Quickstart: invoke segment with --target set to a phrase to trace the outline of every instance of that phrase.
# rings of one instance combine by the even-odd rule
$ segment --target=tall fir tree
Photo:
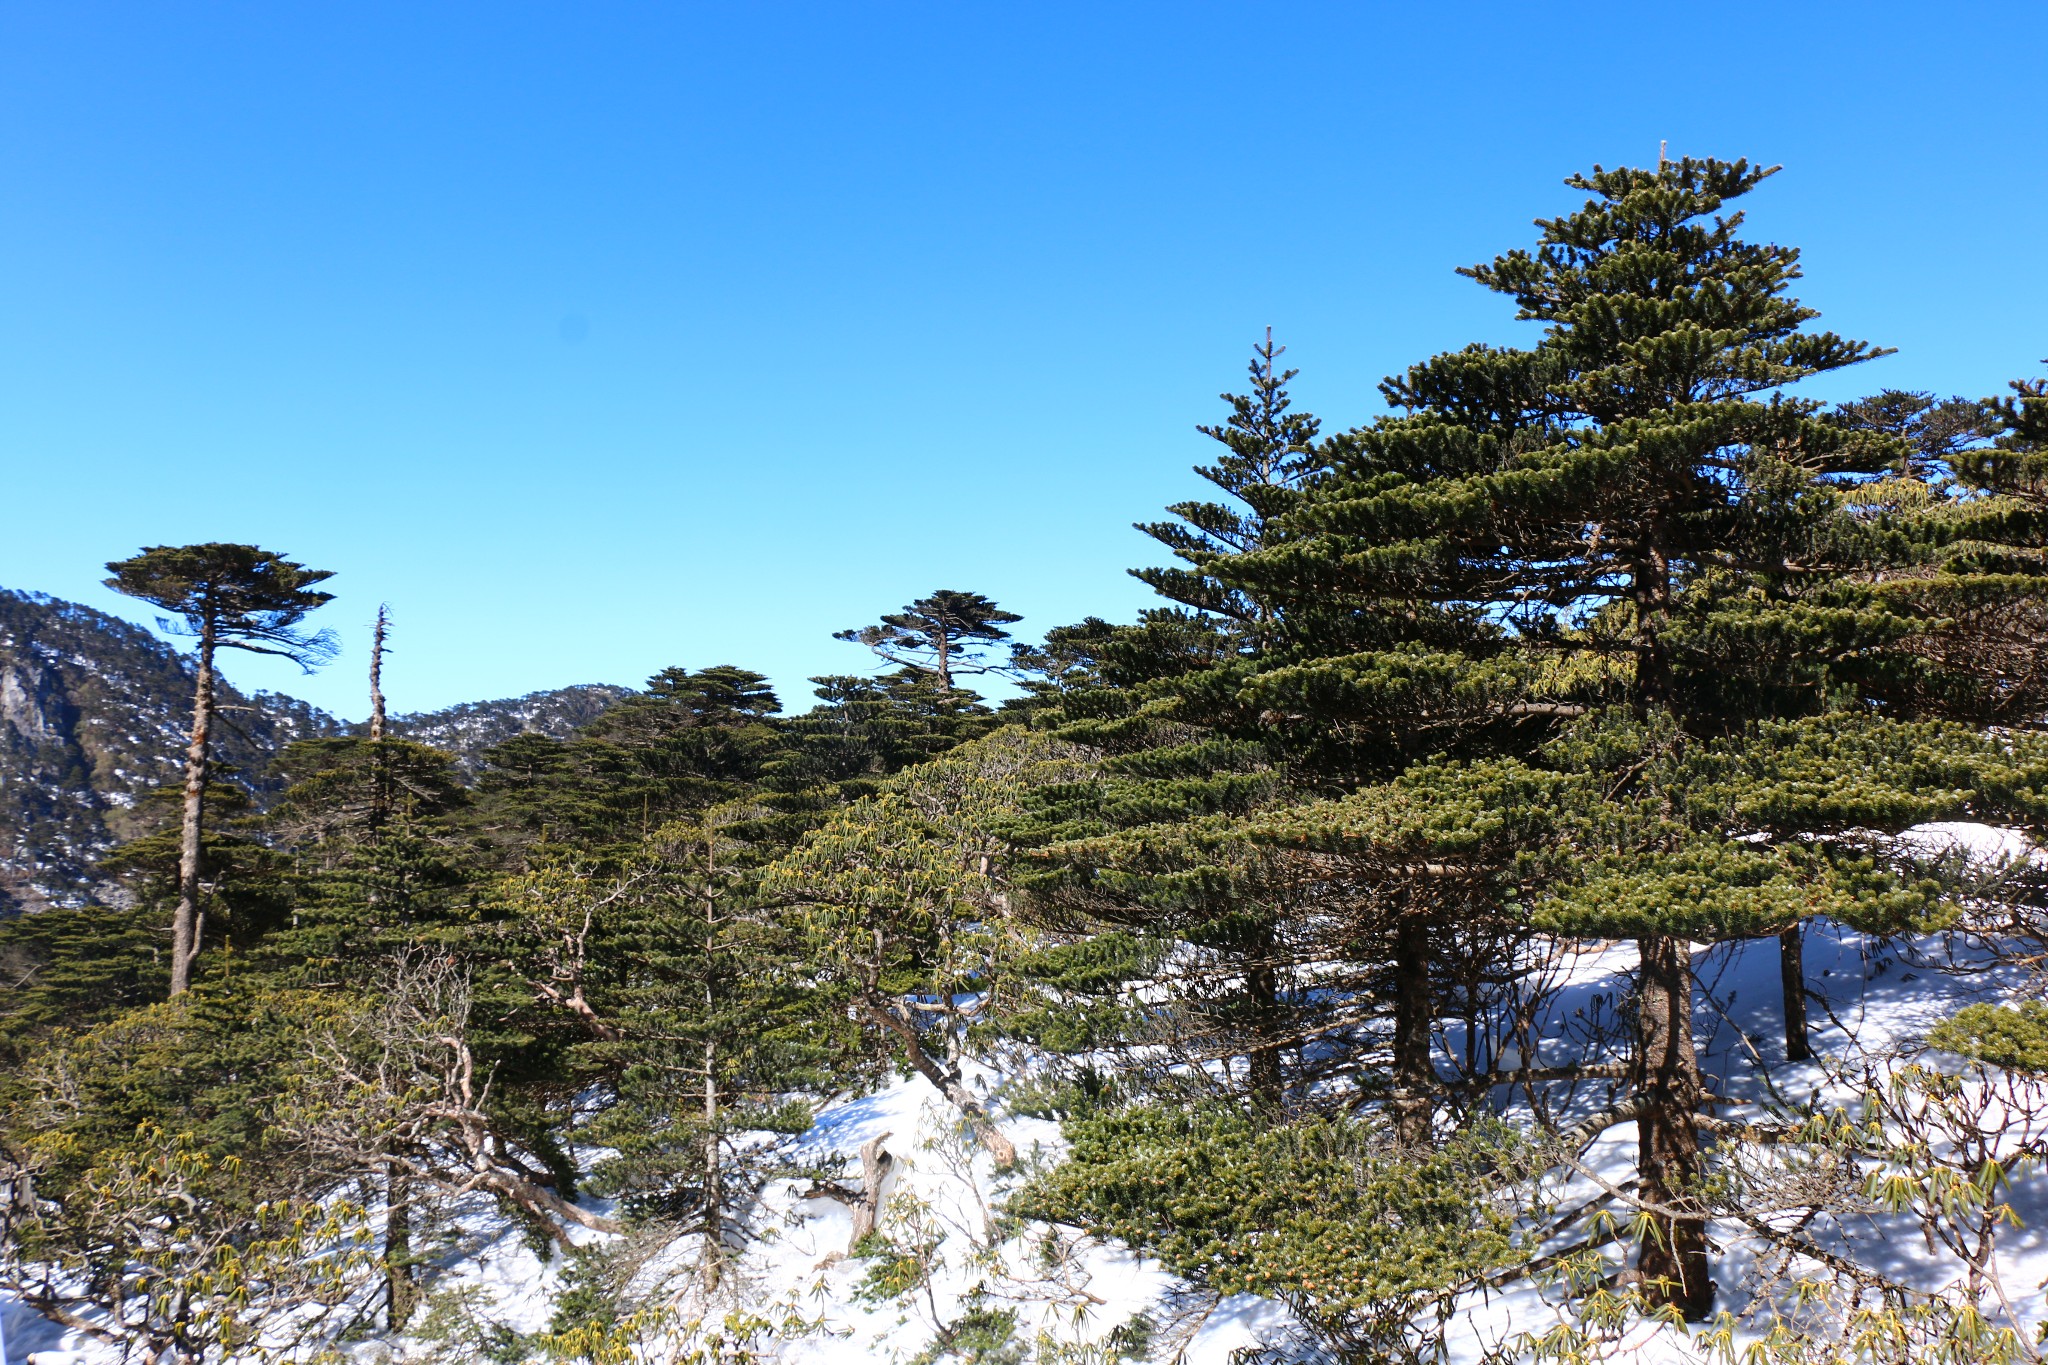
[[[1041,669],[1025,712],[1104,757],[1096,779],[1039,794],[1015,836],[1039,847],[1024,883],[1041,907],[1077,925],[1189,946],[1173,990],[1176,1024],[1129,1036],[1132,1058],[1153,1058],[1159,1084],[1171,1075],[1218,1080],[1277,1111],[1292,1084],[1302,1093],[1324,1051],[1300,1047],[1300,1039],[1333,1027],[1357,981],[1332,979],[1323,884],[1243,836],[1242,821],[1255,811],[1288,802],[1328,780],[1304,754],[1325,745],[1308,727],[1289,729],[1239,700],[1246,680],[1292,656],[1287,623],[1270,599],[1222,581],[1212,565],[1266,545],[1278,515],[1319,477],[1318,420],[1294,407],[1270,332],[1250,360],[1251,394],[1223,396],[1232,411],[1225,423],[1199,428],[1222,448],[1214,464],[1196,470],[1229,501],[1186,501],[1169,508],[1177,520],[1141,526],[1176,555],[1183,566],[1134,572],[1177,606],[1148,610],[1134,627],[1113,628],[1097,621],[1049,634],[1045,647],[1019,656]],[[1141,950],[1129,963],[1148,972],[1160,954]]]
[[[1580,211],[1542,223],[1539,245],[1463,271],[1545,327],[1530,350],[1477,346],[1431,359],[1384,385],[1401,414],[1331,441],[1325,477],[1285,514],[1268,545],[1208,565],[1222,580],[1280,603],[1305,661],[1247,684],[1240,695],[1284,717],[1326,714],[1338,728],[1400,723],[1380,710],[1387,680],[1433,659],[1444,703],[1417,733],[1449,754],[1514,751],[1602,772],[1606,803],[1638,802],[1699,744],[1749,733],[1757,724],[1848,709],[1911,718],[1980,713],[1985,689],[1929,642],[1958,630],[1958,601],[2039,602],[2043,591],[2040,517],[2010,497],[1959,496],[1942,483],[1962,455],[1929,451],[1865,418],[1838,417],[1780,390],[1880,354],[1866,344],[1807,329],[1815,313],[1787,295],[1799,272],[1796,250],[1744,240],[1741,215],[1724,208],[1772,173],[1745,163],[1685,159],[1650,170],[1598,170],[1567,182],[1591,196]],[[1638,1255],[1639,1280],[1691,1317],[1706,1313],[1712,1293],[1698,1195],[1704,1172],[1699,1114],[1708,1102],[1692,1037],[1691,943],[1785,932],[1801,917],[1795,896],[1720,897],[1703,910],[1688,843],[1713,831],[1703,827],[1611,853],[1631,893],[1613,900],[1568,893],[1537,919],[1551,931],[1633,938],[1639,952],[1631,1113],[1638,1126],[1639,1199],[1658,1226]],[[1893,889],[1880,878],[1864,902],[1824,897],[1841,917],[1881,918]],[[1389,646],[1357,654],[1358,622],[1393,632]],[[1714,844],[1736,884],[1754,883],[1761,870],[1736,871],[1743,851]]]
[[[250,545],[210,543],[180,547],[150,546],[129,559],[109,563],[106,586],[174,613],[195,642],[195,691],[185,773],[178,893],[172,936],[169,991],[176,996],[189,988],[203,933],[203,827],[210,766],[217,651],[226,648],[286,658],[309,670],[333,656],[332,635],[301,630],[304,617],[333,597],[315,586],[333,576]]]
[[[890,664],[930,674],[941,691],[953,691],[962,677],[994,671],[1004,666],[988,656],[988,650],[1011,639],[1002,627],[1020,621],[1023,617],[1000,608],[994,601],[979,593],[942,589],[904,606],[900,612],[885,614],[876,624],[839,631],[833,638],[865,645]]]

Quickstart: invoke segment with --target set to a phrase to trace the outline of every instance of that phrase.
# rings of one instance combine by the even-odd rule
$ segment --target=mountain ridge
[[[180,776],[195,675],[192,657],[134,623],[42,593],[0,587],[0,915],[85,904],[96,892],[94,866],[112,847],[145,831],[149,822],[138,808],[144,794]],[[564,737],[632,690],[608,684],[582,684],[392,717],[391,732],[452,752],[465,776],[474,776],[485,750],[523,731]],[[274,755],[294,740],[364,733],[363,722],[347,722],[288,694],[258,690],[246,693],[222,681],[215,755],[224,776],[262,804],[282,787],[271,766]]]

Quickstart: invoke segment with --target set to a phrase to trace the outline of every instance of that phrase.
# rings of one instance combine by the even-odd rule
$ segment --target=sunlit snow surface
[[[1284,1305],[1246,1295],[1222,1300],[1198,1292],[1142,1257],[1065,1232],[1049,1269],[1042,1225],[991,1239],[992,1219],[1023,1175],[998,1176],[988,1158],[964,1142],[952,1113],[927,1082],[914,1077],[824,1110],[801,1142],[807,1157],[856,1185],[860,1144],[883,1133],[896,1164],[888,1185],[882,1230],[900,1243],[937,1243],[929,1288],[877,1303],[856,1293],[874,1261],[846,1257],[851,1215],[836,1201],[800,1199],[801,1182],[771,1184],[748,1220],[756,1230],[727,1286],[737,1302],[793,1329],[774,1357],[798,1365],[845,1361],[909,1362],[930,1347],[938,1328],[975,1305],[1016,1311],[1018,1337],[1094,1343],[1141,1312],[1154,1323],[1152,1359],[1223,1365],[1248,1347],[1317,1359]],[[1998,970],[1952,973],[1929,969],[1936,945],[1897,946],[1816,924],[1805,947],[1807,981],[1828,1003],[1811,1018],[1813,1046],[1835,1064],[1883,1060],[1971,1001],[2010,998],[2019,980]],[[1826,1091],[1822,1063],[1785,1063],[1776,942],[1764,940],[1698,949],[1695,1026],[1711,1091],[1746,1104],[1720,1113],[1730,1119],[1756,1118],[1772,1095],[1799,1101]],[[433,1287],[478,1286],[493,1317],[521,1333],[546,1326],[561,1272],[486,1207],[462,1219],[465,1242]],[[1565,1314],[1555,1290],[1527,1282],[1467,1300],[1452,1331],[1452,1360],[1467,1363],[1516,1333],[1545,1331]],[[2024,1224],[2001,1237],[2001,1263],[2015,1294],[2037,1311],[2048,1268],[2048,1182],[2035,1178],[2013,1197]],[[1618,998],[1635,957],[1631,947],[1588,946],[1563,960],[1548,1017],[1556,1027],[1601,997]],[[0,1298],[10,1359],[50,1365],[103,1365],[119,1355]],[[2010,831],[1953,823],[1919,827],[1904,840],[1918,854],[1958,850],[1985,864],[2038,856]],[[1930,1256],[1916,1232],[1873,1228],[1856,1250],[1890,1274],[1934,1287],[1954,1277],[1955,1266]],[[1635,1127],[1626,1124],[1604,1132],[1583,1159],[1601,1178],[1619,1183],[1633,1172]],[[1723,1306],[1737,1306],[1751,1248],[1738,1229],[1714,1229]],[[1058,1124],[1008,1115],[1002,1126],[1031,1167],[1058,1160]],[[1673,1335],[1644,1327],[1613,1358],[1649,1365],[1704,1359]],[[369,1341],[347,1348],[358,1361],[427,1358],[419,1343]],[[1554,1191],[1563,1206],[1595,1193],[1593,1183],[1577,1177]],[[695,1261],[696,1241],[687,1238],[656,1259],[675,1267]],[[1568,1059],[1564,1045],[1553,1055],[1540,1046],[1528,1065],[1556,1065]],[[974,1077],[986,1092],[998,1078],[984,1069]]]

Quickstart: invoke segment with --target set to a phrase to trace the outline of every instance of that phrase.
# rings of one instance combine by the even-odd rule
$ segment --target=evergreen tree
[[[457,938],[470,871],[453,819],[469,805],[450,755],[406,740],[347,737],[296,742],[279,755],[278,767],[292,782],[260,824],[270,842],[291,857],[292,924],[268,937],[260,953],[275,970],[334,983],[363,984],[397,952]]]
[[[202,879],[204,802],[208,791],[217,649],[230,648],[286,658],[309,670],[333,656],[334,644],[328,633],[308,634],[299,628],[306,615],[333,598],[314,586],[333,576],[249,545],[211,543],[180,547],[149,547],[129,559],[109,563],[108,588],[149,602],[175,614],[195,640],[195,694],[185,774],[178,891],[170,966],[170,993],[177,996],[189,988],[203,933]]]
[[[985,733],[996,723],[991,712],[958,689],[941,689],[933,677],[910,667],[877,678],[837,675],[812,678],[818,703],[810,711],[780,723],[788,751],[768,765],[765,783],[796,809],[820,810],[873,793],[882,779]]]
[[[1417,365],[1384,389],[1403,414],[1333,440],[1328,469],[1260,549],[1208,564],[1224,581],[1277,601],[1306,661],[1250,681],[1238,695],[1281,715],[1318,715],[1363,728],[1400,721],[1385,699],[1423,660],[1437,660],[1445,705],[1426,739],[1455,755],[1508,747],[1534,754],[1549,734],[1580,736],[1545,751],[1552,763],[1592,765],[1609,803],[1634,803],[1698,743],[1748,733],[1757,723],[1867,704],[1909,717],[1967,713],[1983,689],[1928,646],[1960,596],[2014,603],[2041,599],[2037,520],[2011,501],[1946,492],[1946,456],[1856,412],[1838,418],[1775,390],[1878,354],[1869,346],[1805,328],[1815,315],[1786,294],[1798,274],[1796,250],[1742,239],[1742,214],[1722,211],[1771,173],[1747,164],[1684,160],[1649,170],[1597,170],[1568,182],[1592,196],[1579,212],[1543,224],[1540,245],[1462,272],[1519,303],[1521,317],[1546,324],[1543,339],[1529,351],[1476,346]],[[1805,914],[1795,894],[1704,897],[1693,839],[1725,835],[1704,825],[1685,835],[1667,830],[1619,860],[1641,859],[1625,898],[1567,895],[1538,921],[1552,931],[1633,937],[1639,949],[1632,1115],[1638,1122],[1640,1198],[1659,1226],[1639,1253],[1639,1278],[1694,1317],[1711,1298],[1702,1218],[1684,1215],[1704,1173],[1697,1115],[1705,1099],[1691,1036],[1690,941],[1782,932]],[[1742,861],[1791,854],[1715,844],[1710,860],[1739,886],[1804,884]],[[1883,879],[1829,913],[1875,921],[1894,899]],[[1394,632],[1388,646],[1357,654],[1358,622]]]
[[[900,1057],[952,1103],[1000,1168],[1014,1165],[1017,1153],[967,1082],[964,1070],[970,1031],[993,1020],[1010,1002],[1010,965],[1021,950],[1017,919],[1010,911],[1005,845],[998,831],[1029,791],[1085,778],[1090,764],[1084,752],[1044,736],[1008,728],[897,775],[878,794],[841,809],[765,873],[764,890],[780,902],[801,909],[814,942],[812,970],[835,986],[879,1050]]]
[[[774,716],[780,705],[763,675],[730,665],[694,671],[672,667],[652,676],[643,692],[626,698],[567,741],[523,734],[491,750],[478,789],[478,832],[515,864],[536,841],[594,853],[607,848],[624,857],[670,818],[745,795],[787,747]]]
[[[1000,627],[1022,620],[981,594],[951,590],[940,590],[907,605],[898,613],[885,614],[877,624],[836,632],[835,639],[863,644],[891,664],[930,673],[943,693],[955,689],[959,677],[998,670],[1002,666],[987,659],[987,647],[1009,640],[1009,634]]]
[[[1971,486],[2013,498],[2034,506],[2048,502],[2048,380],[2014,380],[2007,397],[1986,401],[1989,422],[1997,434],[1990,448],[1976,446],[1958,454],[1959,473]]]
[[[1397,770],[1406,746],[1443,721],[1422,709],[1436,694],[1388,679],[1380,690],[1403,722],[1376,733],[1354,717],[1257,696],[1269,677],[1298,675],[1307,639],[1326,647],[1339,626],[1351,646],[1388,636],[1388,628],[1227,582],[1217,568],[1271,543],[1282,516],[1325,476],[1316,418],[1294,412],[1270,335],[1251,360],[1252,395],[1224,395],[1233,412],[1226,424],[1200,428],[1225,448],[1215,465],[1198,471],[1233,501],[1176,505],[1179,521],[1145,527],[1188,566],[1137,573],[1182,606],[1148,611],[1134,628],[1112,629],[1098,622],[1050,633],[1030,706],[1037,722],[1104,754],[1098,783],[1043,794],[1017,836],[1042,847],[1026,883],[1041,904],[1146,941],[1188,946],[1169,992],[1182,1016],[1162,1032],[1193,1048],[1172,1067],[1173,1043],[1128,1040],[1162,1065],[1147,1084],[1169,1083],[1165,1073],[1242,1085],[1260,1104],[1278,1109],[1291,1089],[1298,1103],[1333,1073],[1378,1088],[1365,1054],[1385,1050],[1387,1006],[1398,1001],[1407,1012],[1392,1028],[1409,1067],[1428,1028],[1429,939],[1398,931],[1378,888],[1338,885],[1328,870],[1249,835],[1256,814]],[[1245,1058],[1242,1071],[1198,1065],[1234,1055]],[[1387,970],[1396,947],[1414,957]]]
[[[614,1151],[593,1173],[594,1188],[620,1198],[637,1217],[679,1221],[702,1236],[702,1269],[707,1289],[716,1289],[744,1227],[741,1212],[758,1196],[763,1182],[788,1162],[785,1153],[758,1140],[760,1132],[800,1133],[810,1125],[811,1110],[801,1096],[827,1093],[848,1081],[853,1042],[810,966],[793,926],[774,914],[757,890],[765,863],[782,848],[771,811],[745,799],[708,808],[671,822],[649,838],[637,870],[645,875],[594,930],[589,952],[597,971],[591,996],[593,1018],[607,1022],[582,1049],[587,1059],[601,1066],[615,1097],[587,1135]]]
[[[1133,573],[1166,598],[1251,628],[1269,616],[1268,606],[1204,571],[1204,566],[1217,558],[1245,553],[1264,544],[1267,521],[1290,505],[1289,494],[1314,476],[1319,419],[1294,410],[1286,385],[1300,372],[1276,368],[1285,347],[1275,346],[1270,327],[1249,364],[1252,393],[1219,395],[1233,409],[1223,425],[1202,425],[1196,429],[1225,448],[1214,465],[1198,466],[1195,471],[1232,502],[1183,501],[1167,509],[1177,520],[1137,526],[1193,568],[1143,568]]]

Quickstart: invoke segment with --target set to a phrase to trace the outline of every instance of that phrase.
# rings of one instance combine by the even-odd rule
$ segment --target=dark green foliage
[[[1519,945],[1535,932],[1639,938],[1646,964],[1634,1010],[1644,1190],[1668,1200],[1702,1173],[1684,940],[1778,934],[1817,914],[1885,932],[1927,927],[1945,914],[1944,884],[1892,859],[1881,836],[1933,818],[2031,819],[2040,763],[2030,740],[1996,750],[1973,726],[2040,713],[2038,642],[2048,579],[2041,518],[2025,497],[2030,390],[2000,409],[1895,392],[1833,410],[1780,391],[1878,352],[1810,327],[1814,314],[1790,296],[1798,252],[1747,240],[1730,203],[1770,174],[1741,162],[1683,161],[1574,177],[1585,207],[1540,225],[1540,244],[1464,271],[1545,328],[1529,350],[1476,346],[1421,362],[1383,387],[1399,414],[1330,438],[1282,437],[1281,381],[1261,353],[1258,396],[1237,402],[1217,481],[1242,507],[1177,509],[1186,525],[1155,529],[1188,566],[1148,578],[1199,613],[1154,612],[1132,629],[1078,631],[1037,690],[1038,721],[1106,753],[1098,782],[1044,794],[1018,834],[1043,850],[1029,886],[1044,904],[1091,926],[1125,925],[1219,951],[1246,999],[1206,1005],[1256,1059],[1259,1040],[1314,1029],[1392,1096],[1402,1133],[1419,1141],[1444,1100],[1428,1041],[1432,1019],[1461,999],[1471,1019],[1508,1014]],[[1677,1279],[1686,1312],[1705,1311],[1705,1249],[1696,1243],[1645,1256],[1646,1274]],[[1286,982],[1292,959],[1359,963],[1313,997]],[[1308,1000],[1368,1026],[1347,1036],[1324,1034]],[[1196,982],[1174,982],[1175,1005],[1200,1003]]]
[[[450,755],[404,740],[346,738],[300,742],[279,755],[279,767],[293,782],[262,823],[267,835],[291,857],[290,891],[293,905],[289,926],[267,937],[260,951],[266,963],[280,972],[331,984],[365,981],[393,954],[422,945],[460,942],[472,877],[466,851],[449,823],[469,802]]]
[[[1971,486],[2017,499],[2037,508],[2048,502],[2048,380],[2014,380],[2007,396],[1986,403],[1990,424],[1998,433],[1990,448],[1979,446],[1960,451],[1956,461],[1957,471]]]
[[[222,646],[285,657],[310,667],[332,656],[335,647],[330,633],[307,635],[298,628],[308,613],[334,598],[315,586],[333,576],[331,571],[311,570],[278,554],[249,545],[212,543],[178,547],[150,546],[127,560],[109,563],[106,586],[122,594],[148,601],[178,616],[189,633]]]
[[[1226,1293],[1250,1292],[1280,1298],[1323,1334],[1364,1359],[1426,1359],[1427,1318],[1448,1312],[1450,1295],[1482,1274],[1509,1264],[1517,1250],[1507,1209],[1488,1199],[1520,1177],[1523,1158],[1504,1130],[1477,1127],[1430,1155],[1402,1155],[1369,1126],[1341,1118],[1275,1125],[1239,1111],[1213,1108],[1148,1107],[1068,1123],[1071,1155],[1012,1202],[1013,1213],[1077,1225],[1155,1254],[1170,1268]]]
[[[876,679],[835,675],[815,678],[817,703],[811,711],[782,723],[787,750],[765,768],[765,784],[782,795],[778,803],[797,811],[822,810],[873,793],[884,778],[988,732],[996,723],[990,712],[961,690],[942,690],[930,675],[907,667]]]
[[[1123,998],[1129,983],[1156,975],[1171,945],[1164,940],[1147,942],[1125,931],[1107,930],[1084,938],[1047,944],[1020,957],[1012,969],[1032,985],[1033,993],[1043,1001],[1018,1010],[1002,1022],[1003,1032],[1052,1053],[1075,1055],[1115,1046],[1126,1039],[1146,1035],[1145,1010]],[[1084,1067],[1083,1075],[1095,1077],[1093,1067]]]
[[[960,677],[988,672],[1000,667],[986,656],[988,648],[1011,638],[1001,627],[1023,619],[980,594],[953,590],[939,590],[904,607],[899,613],[885,614],[877,624],[837,632],[833,638],[863,644],[891,664],[929,674],[941,691],[952,691]]]
[[[1027,1358],[1024,1344],[1015,1340],[1016,1314],[1015,1310],[974,1307],[959,1318],[943,1326],[931,1346],[914,1358],[913,1365],[936,1365],[943,1361],[958,1361],[965,1365],[1019,1365]]]
[[[554,1336],[586,1333],[601,1337],[616,1325],[622,1315],[620,1275],[609,1248],[601,1244],[572,1249],[567,1255],[563,1278],[566,1286],[554,1300],[554,1311],[545,1331]]]
[[[26,915],[0,921],[0,1006],[0,1071],[19,1064],[22,1049],[37,1032],[59,1026],[79,1027],[97,1023],[122,1010],[160,998],[168,978],[163,951],[162,915],[156,906],[124,909],[90,906],[72,911]]]
[[[589,1017],[555,1008],[553,1028],[570,1030],[569,1064],[610,1091],[613,1099],[590,1125],[584,1139],[613,1149],[593,1172],[594,1188],[644,1213],[676,1220],[727,1217],[726,1200],[744,1197],[756,1175],[729,1155],[733,1138],[748,1131],[801,1131],[810,1121],[803,1095],[831,1092],[851,1043],[833,1014],[831,997],[810,987],[793,930],[761,910],[754,889],[763,863],[780,845],[750,841],[752,808],[724,806],[663,826],[628,868],[609,878],[580,877],[566,862],[540,868],[510,883],[503,893],[516,902],[503,920],[503,938],[523,973],[560,994],[580,991]]]
[[[1275,854],[1247,828],[1258,813],[1337,790],[1400,765],[1407,746],[1429,742],[1444,689],[1456,683],[1456,659],[1403,658],[1406,675],[1396,680],[1386,658],[1357,659],[1371,679],[1306,673],[1305,628],[1274,595],[1229,579],[1223,568],[1273,545],[1285,520],[1328,476],[1316,419],[1293,411],[1271,338],[1253,355],[1251,396],[1232,396],[1229,422],[1202,430],[1225,448],[1215,465],[1198,471],[1233,502],[1176,505],[1178,521],[1145,527],[1188,566],[1138,574],[1183,607],[1155,610],[1121,630],[1090,622],[1049,638],[1035,721],[1105,753],[1096,781],[1043,793],[1014,833],[1040,851],[1021,881],[1042,907],[1095,930],[1113,928],[1198,949],[1177,968],[1169,1004],[1151,1012],[1150,1027],[1126,1027],[1124,1040],[1165,1073],[1242,1085],[1269,1106],[1306,1095],[1327,1067],[1355,1075],[1362,1059],[1331,1047],[1292,1047],[1289,1041],[1351,1027],[1355,1039],[1375,1030],[1386,935],[1349,913],[1321,871]],[[1116,1016],[1099,1004],[1036,1036],[1081,1046],[1099,1046]],[[1383,736],[1356,714],[1368,690],[1389,723]],[[1388,631],[1351,620],[1349,646]],[[1234,1054],[1245,1058],[1241,1071],[1205,1065]]]
[[[513,851],[535,841],[623,851],[673,817],[745,794],[787,746],[772,718],[780,706],[762,675],[728,665],[699,670],[666,669],[649,680],[645,691],[618,702],[572,739],[558,741],[524,734],[489,752],[479,787],[478,819],[489,842]]]
[[[1969,1006],[1937,1027],[1928,1038],[1931,1046],[2014,1071],[2036,1074],[2048,1073],[2048,1006],[2033,1000],[2012,1008],[1982,1004]]]
[[[1233,409],[1225,424],[1197,428],[1225,448],[1214,466],[1200,466],[1194,471],[1234,501],[1230,504],[1200,501],[1177,502],[1166,509],[1178,520],[1139,526],[1193,568],[1140,569],[1134,574],[1164,596],[1202,613],[1218,615],[1251,629],[1270,617],[1269,606],[1218,580],[1206,568],[1219,558],[1248,552],[1264,543],[1267,523],[1293,503],[1292,492],[1307,481],[1317,466],[1318,418],[1294,411],[1286,387],[1299,371],[1277,369],[1278,358],[1286,349],[1275,345],[1269,328],[1264,343],[1255,349],[1249,369],[1253,393],[1220,395]]]

